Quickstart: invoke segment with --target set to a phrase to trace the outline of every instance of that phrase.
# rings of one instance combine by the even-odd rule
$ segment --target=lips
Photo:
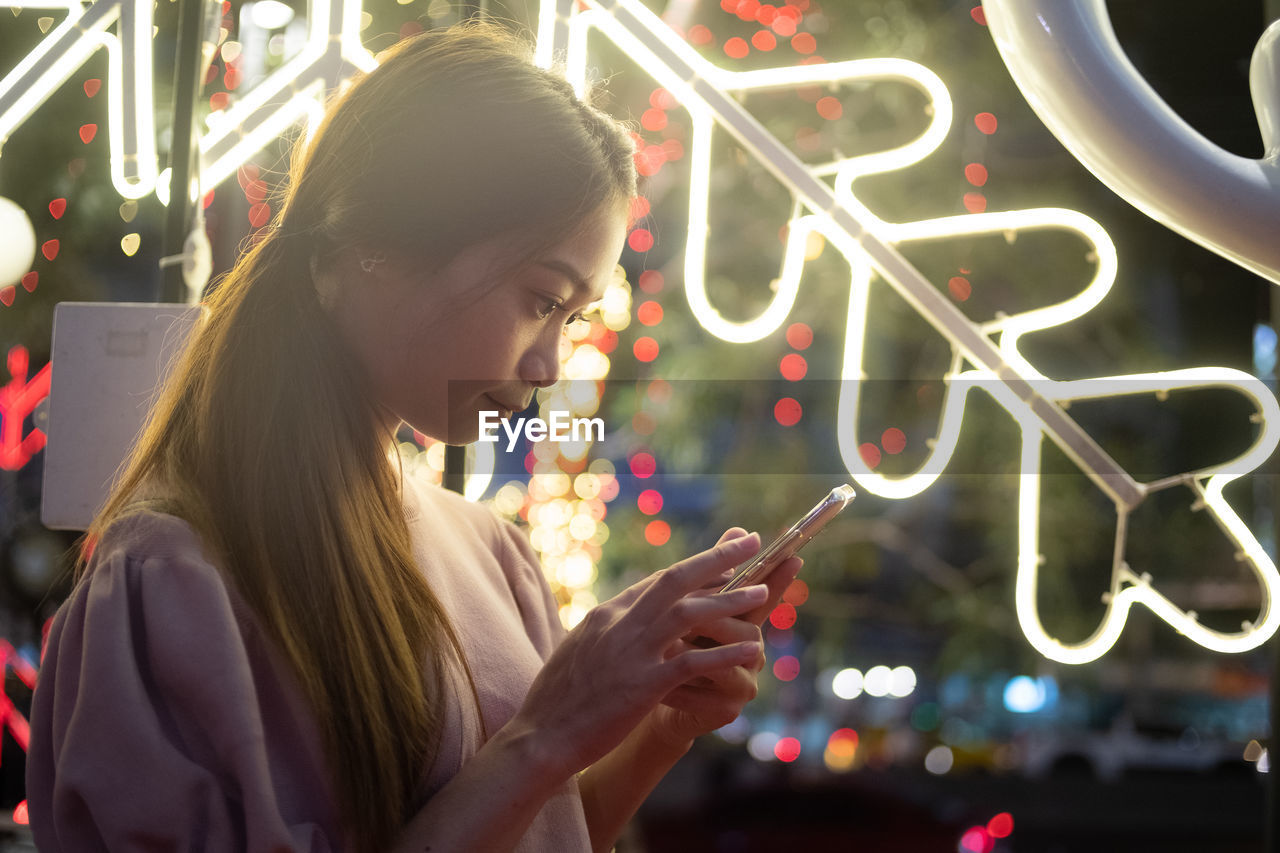
[[[519,410],[509,405],[497,400],[488,394],[484,394],[485,398],[497,408],[501,417],[505,418],[509,418],[514,412]]]
[[[516,404],[510,404],[486,394],[486,397],[502,409],[512,412],[516,412],[523,411],[530,404],[527,402]]]

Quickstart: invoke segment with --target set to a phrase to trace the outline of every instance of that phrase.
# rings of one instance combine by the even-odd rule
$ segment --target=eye
[[[539,306],[537,312],[538,319],[547,319],[558,309],[562,307],[562,303],[557,300],[543,296],[539,296],[538,301]]]
[[[558,310],[564,310],[564,303],[555,298],[539,294],[538,297],[538,307],[536,313],[537,317],[544,320],[549,318]],[[578,322],[585,320],[582,312],[576,312],[566,319],[565,324],[566,328]]]

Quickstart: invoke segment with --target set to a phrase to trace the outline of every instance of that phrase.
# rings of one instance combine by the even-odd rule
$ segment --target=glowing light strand
[[[108,50],[108,99],[111,176],[118,193],[127,198],[140,198],[153,190],[157,178],[152,79],[152,0],[100,0],[83,7],[79,2],[17,2],[0,0],[0,7],[66,9],[67,17],[55,28],[0,81],[0,147],[99,47]],[[118,21],[118,36],[105,31]]]
[[[28,381],[29,357],[25,347],[15,346],[8,354],[8,366],[11,376],[10,381],[0,388],[0,469],[15,470],[23,467],[46,444],[46,434],[36,427],[24,434],[24,423],[49,393],[52,365],[46,364]]]
[[[982,214],[897,224],[882,222],[858,201],[851,186],[858,177],[911,165],[935,149],[951,126],[950,95],[935,75],[918,65],[894,60],[869,60],[733,73],[708,63],[636,0],[586,0],[587,9],[574,15],[572,2],[554,0],[541,8],[538,57],[545,64],[564,48],[570,75],[580,89],[585,85],[587,28],[596,28],[639,63],[690,112],[693,122],[689,235],[686,253],[686,292],[695,315],[709,331],[726,340],[743,343],[761,339],[783,323],[795,301],[807,238],[816,231],[832,242],[850,262],[852,275],[838,426],[842,458],[855,479],[872,492],[896,499],[919,493],[937,478],[954,452],[968,390],[981,387],[1019,422],[1023,440],[1016,609],[1024,633],[1041,654],[1061,662],[1082,663],[1098,658],[1114,644],[1133,604],[1142,604],[1195,642],[1219,652],[1241,652],[1264,643],[1280,626],[1280,612],[1271,606],[1280,575],[1253,535],[1221,495],[1224,486],[1268,459],[1279,438],[1273,426],[1280,413],[1274,398],[1258,380],[1239,371],[1210,368],[1064,382],[1046,379],[1016,348],[1022,335],[1073,320],[1098,304],[1115,281],[1115,249],[1102,227],[1076,211],[1047,209]],[[860,458],[856,433],[869,286],[873,269],[953,345],[953,358],[937,443],[919,472],[891,479],[872,472]],[[1073,400],[1213,385],[1230,388],[1253,400],[1262,429],[1246,453],[1228,462],[1150,484],[1139,483],[1125,471],[1063,410]],[[1076,232],[1090,244],[1098,265],[1093,279],[1080,293],[1059,303],[980,324],[970,321],[894,248],[900,243],[942,237],[1048,228]],[[717,123],[726,129],[811,211],[791,219],[777,295],[756,319],[740,323],[728,322],[708,303],[705,284],[711,132]],[[1149,493],[1175,485],[1187,485],[1251,566],[1263,592],[1260,617],[1235,633],[1211,630],[1152,588],[1149,574],[1135,574],[1123,559],[1127,516]],[[1046,437],[1054,441],[1117,506],[1117,537],[1106,614],[1094,634],[1081,643],[1066,644],[1048,635],[1039,621],[1037,602],[1040,443]],[[918,86],[929,98],[934,117],[922,135],[898,149],[838,161],[812,170],[762,127],[730,94],[770,87],[894,78]],[[820,178],[834,173],[834,189]]]
[[[22,4],[0,0],[0,7],[66,8],[69,16],[53,30],[0,81],[0,146],[99,48],[107,49],[109,65],[108,120],[113,183],[122,196],[137,199],[155,190],[167,204],[169,171],[157,171],[152,84],[152,0],[99,0],[82,7],[78,2]],[[303,118],[311,131],[321,118],[323,98],[359,70],[371,70],[377,63],[359,38],[361,0],[309,0],[307,41],[298,54],[237,98],[228,109],[211,114],[199,142],[203,166],[199,188],[193,188],[193,201],[217,186],[260,149]],[[106,31],[118,21],[119,36]]]

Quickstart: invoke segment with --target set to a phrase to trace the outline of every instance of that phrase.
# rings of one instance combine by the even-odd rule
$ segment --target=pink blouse
[[[93,571],[61,607],[51,628],[32,705],[27,784],[31,827],[42,852],[141,849],[176,851],[338,851],[350,848],[342,837],[317,729],[290,668],[237,593],[211,563],[190,525],[171,515],[146,510],[112,525],[95,550]],[[494,733],[516,713],[534,677],[564,633],[552,596],[527,537],[511,523],[449,491],[430,486],[405,489],[405,504],[416,560],[448,613],[469,660],[487,730]],[[470,690],[458,675],[437,760],[424,771],[421,802],[447,783],[482,743]],[[580,793],[572,780],[549,799],[517,848],[522,851],[590,850]]]

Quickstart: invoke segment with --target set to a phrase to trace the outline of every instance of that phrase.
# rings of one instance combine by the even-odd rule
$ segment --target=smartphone
[[[741,565],[730,580],[721,588],[722,592],[761,582],[780,564],[798,551],[823,529],[825,525],[845,508],[855,498],[855,491],[850,485],[846,484],[832,489],[830,493],[797,522],[749,560]]]

